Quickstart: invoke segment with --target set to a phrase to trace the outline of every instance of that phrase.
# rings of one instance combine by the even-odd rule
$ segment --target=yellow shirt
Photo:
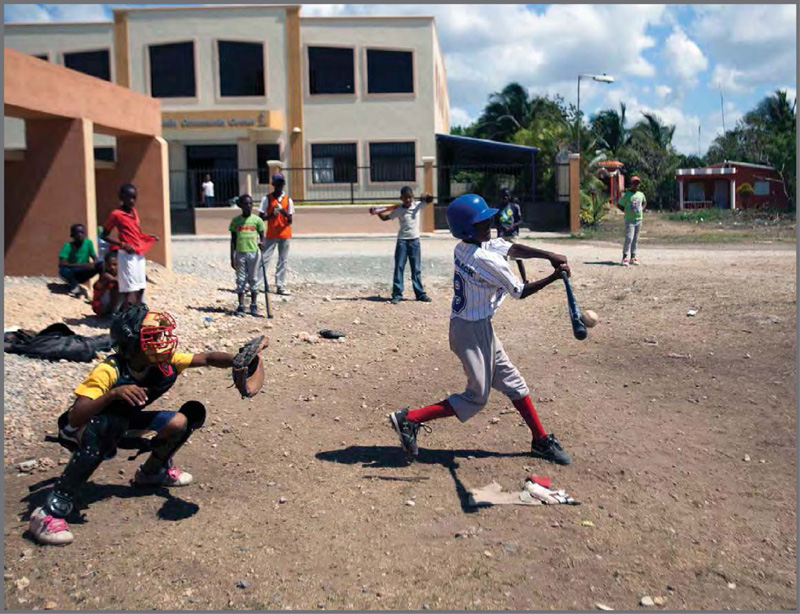
[[[102,396],[111,390],[119,377],[117,370],[112,363],[110,359],[107,359],[96,366],[82,383],[75,389],[74,393],[79,396],[84,396],[94,400]],[[175,352],[171,358],[170,363],[176,370],[178,374],[185,370],[192,362],[194,354]]]

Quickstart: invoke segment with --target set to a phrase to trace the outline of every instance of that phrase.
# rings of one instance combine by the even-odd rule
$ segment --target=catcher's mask
[[[158,364],[159,368],[165,375],[169,373],[169,362],[178,344],[178,339],[174,332],[176,325],[174,318],[169,313],[162,311],[149,311],[141,322],[140,335],[140,348],[150,362]]]

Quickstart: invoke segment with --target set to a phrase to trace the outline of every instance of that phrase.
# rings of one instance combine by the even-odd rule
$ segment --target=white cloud
[[[655,87],[655,92],[659,99],[664,99],[668,98],[672,94],[673,90],[672,88],[666,85],[659,85]]]
[[[663,52],[663,56],[667,73],[675,77],[683,87],[692,87],[696,84],[698,74],[706,70],[708,66],[708,61],[698,45],[686,35],[680,27],[675,27],[670,35],[666,39]]]
[[[472,116],[463,109],[458,107],[450,107],[450,122],[452,126],[460,126],[465,127],[474,122],[476,118]]]
[[[98,4],[42,4],[32,5],[15,4],[4,6],[4,22],[59,22],[63,21],[74,22],[86,22],[109,21],[111,17],[111,12],[108,5]]]
[[[48,22],[53,21],[51,14],[39,5],[15,4],[8,4],[4,6],[4,22]]]

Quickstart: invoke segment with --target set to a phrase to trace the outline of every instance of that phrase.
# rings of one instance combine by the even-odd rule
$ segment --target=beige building
[[[436,156],[435,133],[449,133],[449,106],[444,65],[433,17],[301,17],[299,6],[256,6],[132,8],[115,10],[113,24],[5,24],[5,45],[148,94],[161,102],[163,136],[169,144],[170,196],[174,224],[180,228],[183,213],[203,204],[203,180],[207,173],[214,184],[213,204],[223,207],[230,198],[246,190],[258,198],[269,190],[269,161],[279,160],[287,177],[290,195],[297,201],[365,202],[396,197],[401,186],[409,185],[422,190],[422,159]],[[25,141],[18,126],[6,119],[6,149]],[[113,141],[96,141],[97,155],[104,160],[112,156]]]

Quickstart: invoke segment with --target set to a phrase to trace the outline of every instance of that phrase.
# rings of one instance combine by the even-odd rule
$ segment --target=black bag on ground
[[[76,362],[91,362],[96,356],[98,352],[110,351],[112,346],[110,335],[106,334],[90,337],[78,335],[63,323],[57,323],[49,326],[37,334],[32,331],[23,329],[13,332],[4,334],[4,352],[19,354],[34,358],[50,360],[59,360],[63,359]]]

